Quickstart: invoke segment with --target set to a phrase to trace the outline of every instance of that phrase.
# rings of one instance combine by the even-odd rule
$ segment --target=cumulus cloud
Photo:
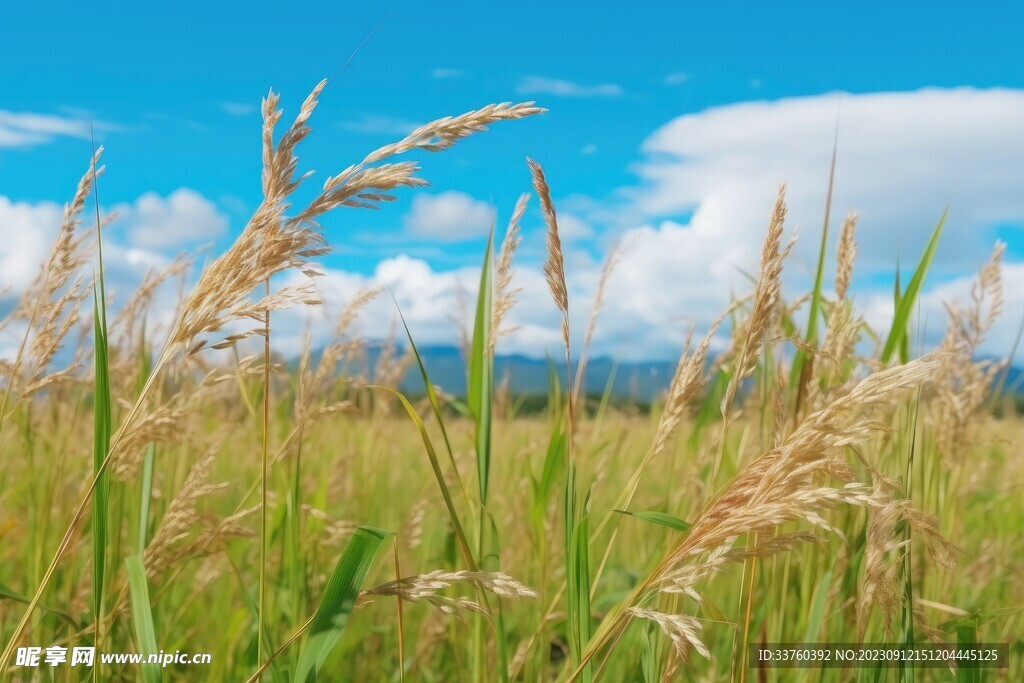
[[[35,204],[13,201],[7,197],[0,195],[0,243],[4,244],[0,252],[0,290],[9,286],[11,296],[24,290],[36,276],[53,243],[62,218],[62,208],[52,201]]]
[[[492,223],[494,215],[492,207],[488,203],[474,198],[467,194],[456,191],[448,191],[436,195],[418,194],[413,199],[410,210],[404,218],[404,224],[409,234],[417,238],[430,238],[448,241],[455,241],[485,235]]]
[[[615,97],[624,94],[621,86],[614,84],[585,85],[569,81],[539,76],[526,76],[519,82],[518,89],[519,94],[544,94],[568,97]]]
[[[1024,91],[960,89],[858,95],[836,94],[732,105],[678,117],[653,133],[642,146],[647,157],[634,167],[645,183],[627,192],[632,208],[651,216],[693,214],[688,223],[695,232],[712,231],[723,247],[757,238],[763,229],[778,183],[787,182],[791,223],[800,224],[807,235],[802,255],[811,255],[823,213],[833,141],[838,124],[838,160],[834,208],[838,216],[853,209],[860,213],[861,262],[872,269],[892,269],[898,249],[915,257],[946,205],[950,206],[948,229],[936,260],[939,267],[961,268],[985,257],[991,246],[995,225],[1024,221],[1024,167],[1019,162],[1024,152]]]
[[[215,204],[196,191],[186,188],[179,188],[166,197],[150,192],[143,194],[133,203],[116,205],[112,209],[118,216],[115,226],[128,245],[150,249],[163,249],[193,246],[197,243],[215,240],[224,234],[228,226],[228,219]]]

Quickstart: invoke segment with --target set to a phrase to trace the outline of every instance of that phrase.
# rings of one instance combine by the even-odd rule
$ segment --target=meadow
[[[371,365],[357,324],[367,302],[388,292],[368,291],[348,303],[327,346],[291,360],[274,352],[274,313],[317,303],[315,263],[338,237],[321,232],[316,219],[331,211],[363,210],[394,199],[393,190],[424,185],[408,152],[441,152],[490,126],[544,113],[531,103],[494,105],[428,124],[327,179],[308,204],[289,199],[306,178],[298,159],[323,82],[284,126],[277,94],[263,101],[263,201],[233,245],[201,269],[185,257],[112,302],[104,287],[100,210],[91,211],[101,176],[99,149],[70,200],[51,257],[0,327],[18,342],[16,356],[0,361],[0,671],[4,681],[412,681],[1024,681],[1024,507],[1019,503],[1024,467],[1016,450],[1024,429],[1005,390],[1005,363],[975,353],[1002,307],[1001,244],[980,268],[970,299],[948,303],[948,329],[937,348],[921,348],[915,327],[918,303],[944,225],[940,221],[910,272],[894,282],[892,328],[870,329],[847,294],[857,274],[857,217],[824,217],[819,256],[812,290],[792,301],[782,295],[788,256],[785,191],[766,210],[760,269],[716,323],[689,336],[668,390],[645,411],[613,400],[605,386],[583,386],[590,339],[600,324],[601,285],[589,320],[574,315],[551,187],[539,162],[529,161],[534,197],[523,197],[482,253],[479,292],[465,335],[466,393],[457,397],[435,387],[396,306],[397,332]],[[562,320],[563,358],[553,365],[542,410],[527,413],[493,370],[507,314],[517,303],[513,283],[520,221],[528,201],[538,202],[547,226],[546,280]],[[1010,643],[1008,668],[751,669],[748,645],[786,642],[905,643]],[[19,647],[88,646],[103,652],[210,652],[211,663],[30,667],[17,661]],[[170,326],[153,326],[154,291],[181,280],[181,295]],[[311,275],[306,284],[278,286],[293,271]],[[407,373],[424,389],[402,393]]]

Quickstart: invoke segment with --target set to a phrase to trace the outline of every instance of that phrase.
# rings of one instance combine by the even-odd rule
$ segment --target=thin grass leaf
[[[493,405],[493,358],[488,350],[491,331],[493,275],[492,271],[493,227],[488,238],[481,274],[471,349],[467,387],[467,404],[476,424],[475,442],[478,468],[478,480],[481,502],[486,505],[490,467],[491,422]]]
[[[156,641],[154,624],[148,588],[147,576],[142,557],[138,555],[134,555],[125,559],[129,583],[132,619],[139,653],[147,657],[158,652]],[[148,683],[159,683],[162,679],[162,671],[159,664],[143,663],[142,668],[143,679]]]
[[[150,504],[152,499],[153,471],[156,445],[152,443],[147,446],[143,459],[140,486],[138,540],[137,547],[140,554],[144,552],[147,541]],[[145,321],[143,321],[140,345],[140,361],[139,384],[138,389],[140,393],[143,389],[152,369],[152,364],[146,341],[145,330]]]
[[[301,650],[295,681],[303,683],[310,683],[317,680],[324,663],[341,638],[349,615],[354,606],[360,590],[381,546],[391,533],[371,526],[360,526],[348,542],[333,571],[312,621]],[[332,679],[337,681],[337,676],[333,674]]]
[[[425,425],[415,408],[403,394],[389,387],[378,385],[370,385],[366,388],[382,390],[390,393],[398,399],[418,430],[447,509],[455,534],[458,546],[470,570],[477,571],[478,567],[456,510],[435,450]]]
[[[540,478],[535,481],[535,498],[534,502],[536,514],[543,515],[547,508],[555,484],[565,462],[566,454],[567,439],[561,421],[555,423],[550,438]]]
[[[469,497],[455,461],[452,447],[441,409],[439,398],[436,390],[426,370],[423,360],[406,321],[397,301],[392,292],[392,298],[394,302],[418,367],[432,411],[440,428],[451,468],[467,506],[469,506]]]
[[[905,292],[900,294],[892,326],[884,348],[880,357],[881,363],[888,363],[906,337],[911,316],[934,256],[948,213],[948,208],[943,214],[931,235]]]
[[[588,514],[583,514],[573,530],[568,541],[567,574],[567,591],[570,650],[574,664],[580,664],[585,646],[591,638],[589,547],[589,535]],[[592,667],[587,664],[581,673],[580,680],[587,683],[593,679]],[[570,462],[570,471],[574,470],[574,464]]]
[[[73,629],[78,630],[84,627],[78,622],[68,613],[58,609],[44,605],[38,605],[39,609],[53,614],[59,617],[69,624]],[[0,599],[8,599],[23,604],[27,605],[31,602],[28,598],[21,594],[0,583]]]
[[[616,509],[615,512],[633,517],[681,532],[689,530],[692,525],[689,523],[677,517],[665,513],[654,511],[631,511]]]
[[[93,588],[93,608],[95,623],[95,642],[99,642],[102,635],[100,628],[103,614],[103,596],[106,567],[109,482],[104,467],[109,453],[112,430],[111,401],[104,273],[102,242],[102,226],[99,207],[98,183],[94,177],[93,187],[96,203],[97,271],[93,292],[94,296],[94,408],[93,473],[96,480],[95,491],[92,502]]]

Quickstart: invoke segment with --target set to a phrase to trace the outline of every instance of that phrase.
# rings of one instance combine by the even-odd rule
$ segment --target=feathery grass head
[[[857,253],[857,244],[855,238],[855,233],[858,216],[854,211],[848,215],[844,221],[840,232],[837,253],[837,262],[835,280],[836,297],[840,300],[844,300],[852,278],[854,264]]]
[[[785,188],[783,184],[779,189],[762,250],[760,272],[742,346],[742,350],[736,360],[732,375],[721,404],[723,414],[727,413],[741,381],[753,372],[756,362],[764,348],[781,295],[783,263],[790,253],[795,242],[791,241],[786,247],[781,247],[786,213]]]
[[[23,321],[25,326],[24,339],[12,367],[12,386],[7,387],[10,392],[16,382],[21,390],[15,395],[20,401],[56,382],[70,378],[75,369],[74,365],[49,372],[51,364],[62,347],[65,339],[78,322],[80,306],[90,291],[83,284],[82,269],[92,253],[88,246],[88,234],[80,231],[82,210],[97,178],[104,170],[97,166],[102,150],[101,146],[95,152],[85,173],[79,181],[72,201],[65,205],[61,224],[49,255],[34,283],[24,292],[11,314],[0,320],[0,331],[11,325],[15,320]]]
[[[533,180],[533,187],[539,199],[547,230],[547,257],[544,264],[544,273],[551,294],[562,315],[562,339],[568,349],[569,343],[569,305],[561,240],[559,234],[556,211],[551,196],[550,189],[543,170],[539,163],[528,157],[527,161],[530,167]]]
[[[489,352],[493,354],[498,339],[513,330],[502,329],[502,324],[507,313],[516,303],[518,294],[521,290],[512,288],[513,271],[512,264],[515,252],[521,242],[520,223],[529,198],[529,194],[522,194],[516,204],[507,227],[496,269],[495,290],[488,346]]]

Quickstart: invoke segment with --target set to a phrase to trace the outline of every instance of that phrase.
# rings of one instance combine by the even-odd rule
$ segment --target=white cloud
[[[458,191],[448,191],[436,195],[418,194],[413,199],[410,210],[404,218],[404,223],[410,235],[419,238],[431,238],[448,241],[484,236],[494,220],[494,212],[489,204]]]
[[[339,122],[341,127],[352,132],[364,134],[380,134],[399,135],[404,136],[423,124],[385,115],[363,115],[360,119]]]
[[[463,70],[450,68],[436,68],[431,72],[432,77],[438,79],[447,79],[464,77],[465,73]]]
[[[947,203],[951,206],[947,229],[937,257],[937,266],[964,273],[985,258],[991,246],[993,225],[1024,221],[1024,164],[1024,91],[960,89],[860,95],[836,94],[732,105],[678,117],[653,133],[644,143],[645,159],[634,167],[645,183],[625,192],[631,210],[653,216],[668,216],[694,212],[689,224],[692,232],[711,234],[721,248],[707,254],[709,262],[721,261],[732,245],[756,243],[764,229],[778,183],[788,183],[789,225],[802,225],[801,257],[812,262],[823,212],[833,140],[839,123],[839,143],[833,218],[835,223],[851,209],[860,213],[861,265],[875,270],[892,269],[899,249],[906,260],[914,260]]]
[[[0,290],[9,286],[11,295],[16,295],[25,289],[36,276],[53,243],[62,219],[62,208],[52,201],[35,204],[15,202],[4,196],[0,196],[0,243],[4,244],[0,252]]]
[[[215,204],[197,192],[187,188],[179,188],[165,198],[153,192],[144,193],[134,203],[117,205],[112,209],[118,216],[116,224],[128,245],[152,249],[179,248],[217,239],[224,234],[228,226],[228,219]]]
[[[611,84],[585,85],[563,80],[537,76],[526,76],[519,82],[518,89],[519,94],[545,94],[569,97],[615,97],[623,94],[623,89],[619,85]]]
[[[683,83],[688,79],[688,74],[681,72],[674,72],[669,74],[664,78],[664,82],[669,85],[679,85]]]
[[[25,112],[15,112],[0,110],[0,147],[29,147],[50,142],[59,137],[72,137],[88,139],[90,131],[90,122],[86,119]]]
[[[597,152],[599,148],[595,143],[590,143],[586,145],[581,149],[581,155],[591,155]]]
[[[583,240],[592,238],[594,235],[594,230],[590,224],[574,214],[565,212],[558,213],[558,221],[559,233],[562,238],[566,240]]]
[[[248,103],[232,102],[228,101],[220,104],[221,109],[226,113],[233,116],[247,116],[255,113],[259,110],[256,105]]]

